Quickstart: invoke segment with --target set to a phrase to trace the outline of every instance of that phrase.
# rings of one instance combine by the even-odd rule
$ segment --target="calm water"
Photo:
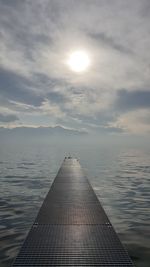
[[[87,173],[92,184],[111,221],[134,262],[135,266],[146,267],[150,266],[150,210],[149,206],[150,202],[149,193],[150,189],[149,185],[150,173],[150,153],[148,150],[119,147],[113,147],[109,148],[101,145],[90,146],[80,145],[72,146],[47,144],[47,145],[34,144],[18,145],[13,144],[5,145],[0,144],[0,149],[0,237],[0,267],[9,267],[17,253],[25,237],[52,182],[65,155],[65,152],[69,152],[80,158],[80,162]]]

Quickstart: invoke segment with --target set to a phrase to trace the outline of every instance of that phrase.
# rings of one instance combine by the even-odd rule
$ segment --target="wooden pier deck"
[[[34,223],[12,267],[32,267],[39,266],[43,267],[54,266],[106,266],[111,266],[115,267],[122,266],[133,266],[130,258],[127,252],[121,243],[105,212],[82,169],[78,160],[70,157],[64,160],[52,185],[45,199]]]

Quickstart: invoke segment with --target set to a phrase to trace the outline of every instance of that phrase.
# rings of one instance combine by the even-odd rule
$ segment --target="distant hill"
[[[68,136],[79,136],[88,134],[86,132],[72,129],[68,129],[60,126],[56,126],[54,127],[24,127],[8,128],[0,127],[0,137],[6,138],[19,137],[17,138],[24,137],[36,137],[44,137],[61,136],[65,137]]]

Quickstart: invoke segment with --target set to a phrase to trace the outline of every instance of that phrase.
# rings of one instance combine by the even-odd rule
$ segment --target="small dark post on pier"
[[[52,185],[45,199],[34,223],[13,265],[14,267],[43,266],[104,266],[111,266],[115,267],[120,266],[133,266],[132,262],[127,252],[121,243],[115,231],[108,218],[99,201],[88,180],[84,174],[78,160],[69,157],[64,160]]]

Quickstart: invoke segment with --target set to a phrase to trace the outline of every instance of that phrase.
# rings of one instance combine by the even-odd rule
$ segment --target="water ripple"
[[[78,148],[73,148],[82,160],[81,164],[85,167],[87,173],[97,195],[104,207],[122,241],[127,248],[136,266],[144,267],[148,267],[150,260],[149,251],[150,247],[149,240],[149,223],[150,219],[149,214],[150,199],[149,201],[150,156],[143,151],[129,149],[125,150],[110,150],[103,148],[96,147],[89,149],[81,146]],[[1,263],[0,267],[9,267],[16,255],[24,239],[34,220],[38,210],[53,180],[65,154],[66,149],[64,146],[62,149],[55,147],[30,147],[16,148],[5,148],[5,153],[1,154],[0,165],[0,218],[0,233],[1,243],[0,247]]]

